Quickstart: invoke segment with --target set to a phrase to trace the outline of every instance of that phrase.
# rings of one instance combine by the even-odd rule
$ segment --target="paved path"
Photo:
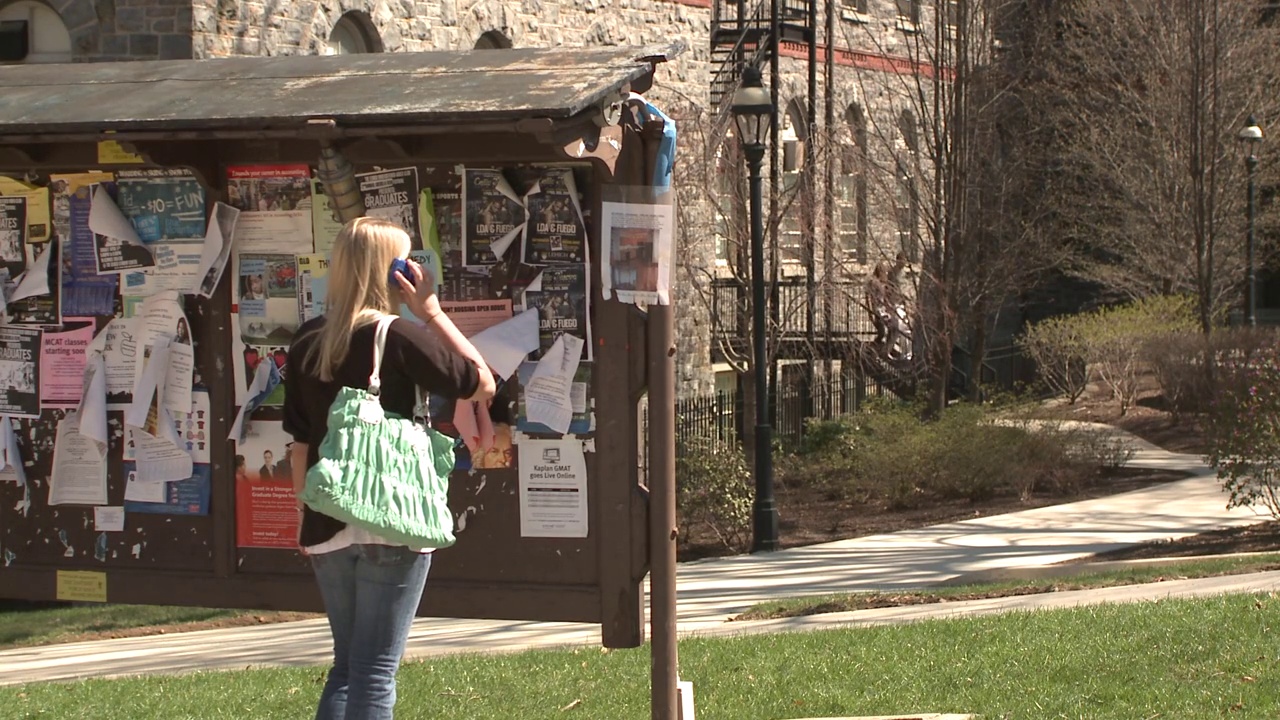
[[[779,631],[875,621],[896,622],[923,617],[1060,605],[1280,587],[1280,572],[1233,580],[1215,578],[1184,585],[1164,583],[1140,590],[1123,588],[873,611],[758,623],[725,623],[728,618],[760,600],[843,591],[922,587],[981,570],[1044,565],[1149,540],[1180,537],[1212,529],[1262,521],[1251,510],[1225,510],[1225,498],[1212,471],[1197,457],[1170,453],[1128,436],[1136,451],[1130,466],[1191,472],[1190,478],[1120,495],[895,533],[852,539],[765,554],[682,563],[678,571],[680,628],[683,633],[712,634]],[[0,685],[34,681],[269,665],[322,665],[328,661],[330,641],[324,620],[0,651]],[[415,623],[407,652],[410,657],[599,643],[599,633],[593,625],[423,618]]]

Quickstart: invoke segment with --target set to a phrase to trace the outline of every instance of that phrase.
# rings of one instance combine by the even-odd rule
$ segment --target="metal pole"
[[[1257,156],[1252,150],[1246,159],[1248,181],[1247,186],[1247,205],[1246,209],[1247,221],[1246,256],[1246,267],[1247,279],[1245,317],[1245,324],[1251,327],[1256,326],[1256,282],[1255,259],[1255,233],[1256,189],[1255,176],[1259,161]]]
[[[765,148],[757,143],[744,146],[750,170],[750,207],[752,228],[753,354],[755,401],[755,496],[753,508],[753,535],[752,552],[776,550],[778,545],[778,531],[777,512],[773,495],[773,476],[771,450],[772,440],[769,420],[768,363],[766,344],[764,256],[761,169]]]
[[[652,639],[651,654],[651,716],[653,720],[678,720],[678,659],[677,636],[676,549],[677,537],[675,489],[675,351],[672,307],[668,305],[650,305],[648,311],[648,348],[649,440],[650,558],[651,568],[650,601]]]

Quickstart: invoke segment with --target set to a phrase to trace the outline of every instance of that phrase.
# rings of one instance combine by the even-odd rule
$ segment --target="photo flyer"
[[[464,211],[462,238],[465,265],[490,265],[500,261],[514,240],[522,233],[527,219],[525,208],[499,169],[463,168],[462,200]]]
[[[311,169],[305,164],[228,166],[227,171],[227,204],[241,211],[235,225],[235,244],[240,252],[257,252],[304,248],[310,253],[313,247]]]
[[[526,197],[528,217],[524,238],[524,261],[529,264],[540,265],[563,263],[583,263],[586,259],[586,232],[572,171],[565,169],[550,169],[544,171]]]
[[[403,168],[362,173],[356,175],[368,217],[385,219],[399,226],[409,234],[412,250],[423,250],[423,242],[418,219],[419,188],[417,168]]]
[[[122,169],[116,172],[117,203],[122,213],[133,225],[140,240],[148,244],[162,241],[200,239],[204,236],[206,221],[206,205],[204,189],[192,171],[182,168]]]
[[[520,293],[522,309],[536,309],[539,313],[540,348],[533,356],[537,358],[550,349],[561,334],[568,334],[583,340],[583,360],[588,361],[592,359],[589,314],[589,294],[588,273],[584,265],[569,266],[548,266]]]
[[[40,416],[40,357],[43,334],[42,329],[0,324],[0,381],[5,389],[0,405],[0,414],[15,417],[35,418]]]
[[[298,310],[297,271],[296,255],[245,253],[238,257],[236,296],[240,335],[247,345],[287,345],[301,323]]]
[[[75,175],[53,176],[51,183],[53,190],[53,217],[58,236],[63,239],[61,304],[63,312],[72,317],[114,315],[118,283],[118,275],[98,275],[94,236],[89,227],[92,185],[111,174],[93,173]]]

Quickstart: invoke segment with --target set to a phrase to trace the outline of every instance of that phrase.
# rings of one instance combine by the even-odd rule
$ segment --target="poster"
[[[53,463],[49,484],[48,505],[74,504],[83,505],[106,505],[108,501],[107,492],[107,461],[100,455],[97,443],[80,434],[76,414],[70,414],[58,422],[55,441]]]
[[[97,275],[94,237],[89,227],[92,183],[107,182],[113,177],[108,173],[91,173],[76,175],[52,176],[54,223],[60,238],[64,238],[62,262],[62,312],[70,316],[113,315],[118,283],[117,275]]]
[[[0,325],[0,383],[5,389],[4,399],[0,403],[0,415],[35,418],[40,416],[40,355],[43,333],[41,329],[9,325]]]
[[[79,405],[83,390],[83,383],[87,357],[87,351],[95,336],[95,326],[93,318],[69,318],[61,330],[46,330],[43,335],[40,359],[41,405],[47,408],[73,408]]]
[[[135,392],[157,338],[164,337],[170,339],[173,346],[191,346],[192,342],[189,322],[186,316],[182,296],[176,291],[167,291],[144,299],[138,307],[137,315],[132,318],[130,330],[137,349],[142,354],[135,359],[133,370]],[[180,356],[171,359],[180,360],[187,357],[186,350],[179,350]],[[190,379],[185,390],[190,393]],[[175,387],[174,391],[184,389]],[[110,361],[107,368],[110,373]]]
[[[327,291],[328,260],[326,255],[318,253],[297,255],[297,297],[299,318],[303,323],[324,314]]]
[[[465,215],[462,226],[462,246],[466,265],[492,265],[502,259],[510,245],[523,232],[526,219],[526,210],[499,169],[463,168],[462,203]]]
[[[583,360],[591,360],[591,351],[588,305],[589,290],[586,266],[549,266],[540,273],[537,279],[521,292],[523,308],[539,311],[539,325],[540,347],[536,357],[549,350],[560,334],[569,334],[583,340]]]
[[[49,188],[32,185],[16,179],[0,176],[0,196],[19,196],[26,199],[26,241],[33,244],[45,243],[51,238],[53,229],[51,219],[50,192]]]
[[[297,278],[297,263],[294,255],[243,253],[238,258],[236,292],[237,312],[239,316],[239,333],[244,342],[251,345],[288,345],[299,325]]]
[[[156,262],[151,250],[142,242],[132,224],[121,212],[112,194],[112,186],[101,184],[92,187],[89,215],[89,227],[93,234],[93,245],[96,274],[117,274],[155,267]]]
[[[297,547],[296,539],[299,517],[297,501],[292,486],[289,452],[292,440],[277,421],[256,421],[248,427],[244,440],[236,445],[235,471],[236,493],[236,534],[238,547],[282,548],[293,549]]]
[[[362,173],[356,175],[368,217],[380,218],[395,223],[409,234],[413,251],[424,249],[418,218],[419,187],[417,169],[411,167]]]
[[[669,304],[672,260],[672,240],[674,233],[674,219],[673,208],[670,204],[633,204],[604,202],[602,206],[602,225],[603,233],[601,271],[603,298],[616,297],[620,302],[654,304]]]
[[[467,300],[463,301],[440,300],[440,308],[445,312],[464,336],[471,337],[482,331],[506,321],[512,317],[513,307],[512,301],[508,299],[499,299],[495,300]]]
[[[526,196],[528,218],[524,236],[524,259],[526,263],[537,265],[559,263],[582,263],[586,261],[586,232],[572,170],[564,169],[549,169],[544,171],[538,181]]]
[[[52,242],[34,246],[40,252],[35,262],[29,266],[25,275],[11,293],[7,309],[11,323],[50,326],[60,325],[62,321],[61,289],[63,264],[61,258],[61,243]]]
[[[211,491],[211,464],[194,464],[192,476],[188,479],[154,484],[160,487],[155,489],[156,494],[152,499],[144,500],[125,499],[124,508],[125,513],[135,513],[203,516],[209,514]],[[136,476],[136,466],[134,462],[126,461],[123,465],[127,483],[133,483]]]
[[[199,181],[190,170],[181,168],[148,168],[144,169],[124,169],[116,172],[117,200],[121,212],[132,224],[140,240],[148,244],[164,241],[202,238],[205,230],[205,192]]]
[[[521,537],[566,538],[585,538],[588,534],[588,513],[586,464],[581,441],[576,439],[542,440],[525,438],[520,440],[518,464]]]
[[[105,384],[108,408],[119,409],[131,403],[135,377],[135,367],[140,350],[132,319],[117,317],[112,319],[101,333],[105,373]]]
[[[591,432],[591,408],[588,401],[592,366],[588,363],[580,363],[574,375],[568,391],[572,410],[572,416],[566,434],[582,435]],[[520,365],[518,372],[519,383],[521,388],[517,408],[517,428],[520,432],[530,434],[549,434],[556,432],[542,423],[530,421],[527,416],[526,391],[532,380],[537,363],[525,362]]]
[[[28,265],[28,257],[25,239],[27,228],[27,201],[25,197],[17,196],[0,196],[0,267],[8,272],[9,284],[16,284],[19,277],[25,272]]]
[[[258,252],[313,252],[312,232],[311,171],[305,164],[231,166],[227,168],[227,203],[241,212],[235,224],[235,241],[239,251]]]
[[[156,265],[145,272],[124,273],[121,277],[121,293],[126,295],[147,297],[170,289],[189,294],[200,277],[201,264],[205,243],[200,239],[174,241],[162,241],[151,245],[156,259]]]
[[[311,209],[315,252],[326,257],[331,251],[337,235],[344,225],[336,219],[328,196],[325,192],[323,183],[318,179],[312,178]]]
[[[249,378],[254,378],[261,363],[269,362],[274,364],[282,380],[287,371],[289,346],[285,345],[273,346],[248,346],[240,345],[238,349],[238,357],[240,361],[237,368],[237,376],[245,379],[243,385],[247,391]],[[279,407],[284,405],[285,387],[283,381],[270,390],[258,406]],[[243,398],[238,396],[236,405],[244,405]]]

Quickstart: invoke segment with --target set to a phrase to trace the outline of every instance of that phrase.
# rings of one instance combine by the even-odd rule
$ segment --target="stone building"
[[[670,111],[681,131],[680,165],[686,169],[677,285],[680,388],[685,394],[701,394],[734,381],[731,366],[714,347],[718,328],[730,322],[713,310],[726,302],[719,296],[745,255],[740,251],[741,203],[730,202],[746,174],[728,137],[727,103],[712,95],[712,77],[737,76],[737,58],[722,51],[735,43],[733,23],[725,21],[740,5],[721,0],[287,0],[0,0],[0,62],[114,61],[264,55],[418,51],[682,43],[687,51],[661,72],[652,100]],[[780,321],[822,316],[858,317],[858,329],[867,330],[860,283],[875,263],[903,251],[913,260],[921,225],[918,195],[910,189],[920,164],[902,161],[918,156],[920,99],[930,76],[922,45],[932,34],[934,8],[953,5],[939,0],[830,0],[806,17],[804,0],[778,0],[793,11],[798,34],[779,38],[776,76],[780,113],[771,231],[778,248],[777,272],[784,277],[814,276],[822,284],[823,309],[787,305],[779,309]],[[769,3],[760,3],[756,11],[768,13]],[[806,186],[806,163],[814,181]]]

